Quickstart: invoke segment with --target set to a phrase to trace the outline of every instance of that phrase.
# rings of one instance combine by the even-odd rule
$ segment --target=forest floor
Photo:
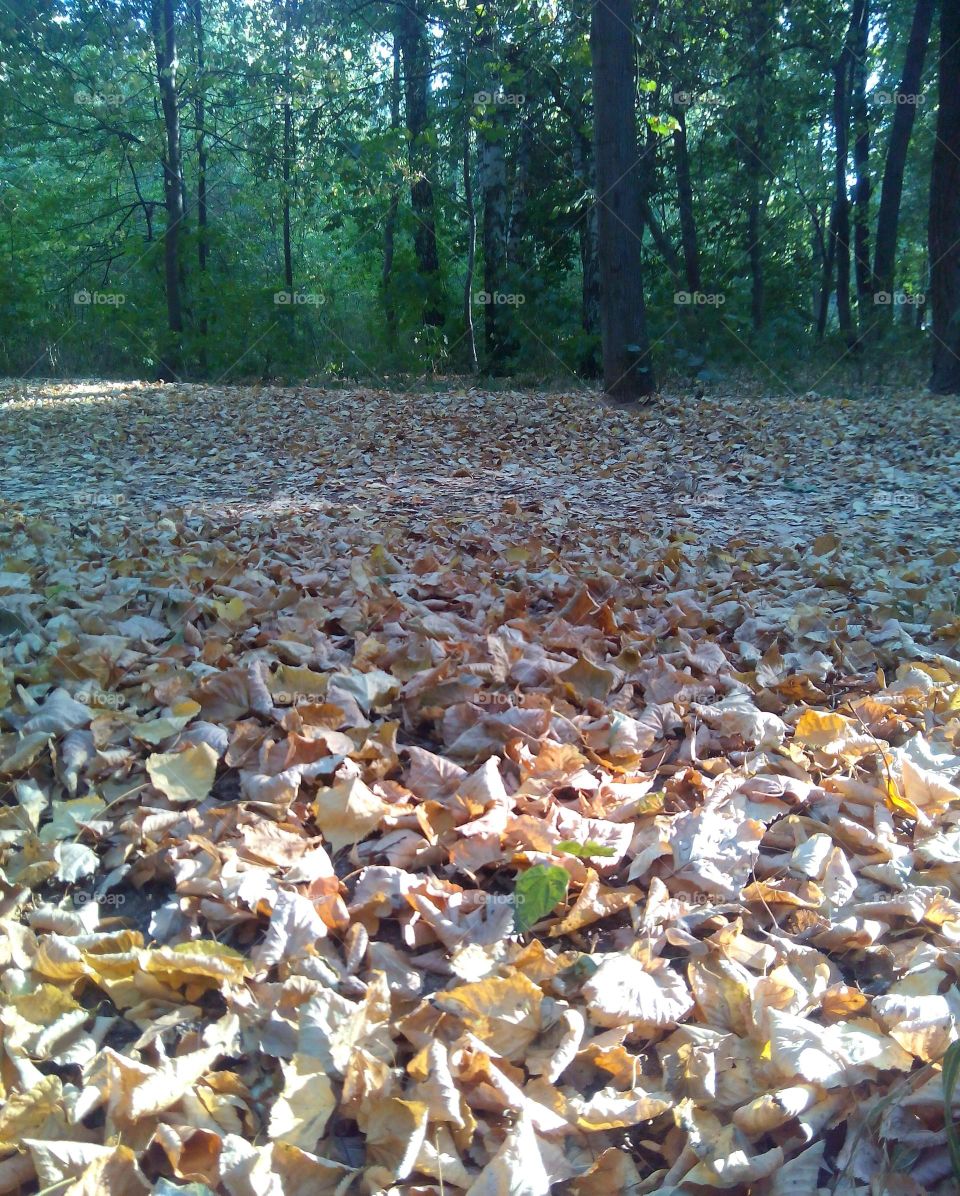
[[[0,1191],[215,1193],[589,1194],[954,1192],[941,1073],[960,1020],[960,438],[948,404],[916,390],[783,397],[749,389],[666,395],[636,414],[610,411],[591,394],[452,388],[404,394],[372,390],[8,381],[0,386],[0,949],[3,960]]]

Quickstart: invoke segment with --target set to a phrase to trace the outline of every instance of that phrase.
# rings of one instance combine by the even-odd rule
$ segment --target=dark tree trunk
[[[604,389],[615,401],[631,402],[656,391],[646,323],[641,267],[640,186],[636,124],[636,65],[635,38],[626,32],[633,28],[632,0],[600,0],[592,8],[591,35],[595,125],[595,155],[597,187],[599,261],[601,285],[601,326]]]
[[[506,306],[498,300],[503,291],[506,262],[506,222],[507,212],[506,169],[501,115],[495,104],[484,116],[480,136],[480,182],[483,204],[482,238],[483,252],[483,288],[485,296],[484,319],[484,335],[488,366],[496,370],[502,365],[507,349]]]
[[[864,0],[863,8],[854,46],[852,70],[852,113],[854,133],[853,158],[855,174],[854,205],[854,259],[859,323],[862,332],[866,321],[873,318],[867,306],[871,302],[872,280],[870,265],[869,232],[871,185],[869,166],[870,127],[866,91],[868,70],[867,57],[869,25],[869,0]]]
[[[401,187],[401,179],[395,178],[391,186],[390,197],[384,228],[383,261],[381,282],[388,344],[392,351],[397,348],[397,313],[395,296],[393,292],[393,275],[396,231]],[[392,75],[390,87],[390,127],[395,133],[400,127],[400,106],[401,88],[399,35],[394,33],[392,52]]]
[[[940,15],[939,97],[931,180],[929,223],[930,295],[932,306],[933,359],[930,386],[937,394],[960,394],[960,1],[942,0]]]
[[[847,89],[849,57],[845,52],[836,65],[834,73],[834,99],[833,112],[836,147],[833,243],[836,271],[836,296],[838,319],[841,333],[849,340],[852,330],[852,319],[850,301],[850,223],[849,200],[847,188],[849,107]]]
[[[465,103],[466,123],[464,131],[462,161],[465,207],[467,223],[467,257],[463,296],[463,308],[469,367],[472,372],[477,372],[478,364],[475,330],[473,319],[473,283],[475,267],[477,225],[473,188],[471,152],[471,133],[469,115],[469,110]]]
[[[510,309],[500,298],[506,293],[507,239],[507,173],[505,151],[505,123],[503,106],[495,99],[501,88],[500,79],[496,69],[499,57],[497,42],[497,8],[486,2],[476,25],[476,42],[481,56],[485,94],[489,98],[482,106],[479,127],[479,182],[482,199],[482,240],[483,262],[484,328],[487,369],[496,372],[502,368],[511,349],[507,325]]]
[[[291,173],[292,131],[292,113],[290,101],[288,97],[284,102],[283,117],[283,160],[282,165],[283,187],[283,251],[285,288],[292,293],[294,287],[292,258],[290,185]],[[292,301],[289,309],[293,311]]]
[[[599,335],[600,321],[600,286],[598,254],[597,208],[595,201],[595,177],[593,147],[584,127],[583,112],[578,110],[574,115],[573,126],[572,158],[574,175],[585,198],[577,217],[577,223],[581,272],[581,325],[585,333],[592,337]],[[578,365],[580,369],[587,377],[599,377],[600,367],[595,348],[591,348]]]
[[[283,189],[283,248],[285,289],[291,293],[291,301],[287,309],[292,315],[296,309],[292,301],[292,294],[294,287],[291,235],[291,188],[292,162],[294,151],[294,138],[291,89],[292,85],[291,43],[296,6],[295,0],[287,0],[284,12],[284,92],[283,115],[282,169]]]
[[[751,322],[755,332],[761,331],[765,318],[764,232],[764,214],[766,203],[765,175],[770,174],[766,159],[768,154],[767,113],[770,67],[771,43],[775,25],[775,15],[768,0],[755,0],[748,8],[747,33],[751,43],[749,54],[749,77],[752,83],[753,108],[743,139],[743,157],[747,186],[747,209],[746,254],[748,260],[751,284]]]
[[[836,203],[831,206],[826,252],[822,256],[822,273],[817,314],[817,339],[822,341],[825,337],[832,291],[833,270],[836,256],[837,230],[836,226],[837,214]]]
[[[529,194],[531,162],[533,151],[533,131],[531,125],[531,117],[528,112],[524,117],[521,128],[513,179],[511,198],[509,228],[507,240],[507,261],[510,266],[519,267],[523,266],[523,238],[527,228],[527,210]]]
[[[463,52],[461,93],[462,137],[461,164],[466,222],[466,266],[463,285],[462,306],[468,365],[471,372],[478,371],[478,361],[473,311],[473,289],[476,260],[477,220],[474,192],[472,142],[472,121],[473,105],[470,98],[471,62],[472,39],[468,38]]]
[[[197,172],[197,215],[198,237],[197,248],[200,275],[206,274],[208,253],[207,170],[207,157],[205,135],[205,63],[202,0],[193,0],[191,5],[196,45],[197,69],[197,90],[195,102]],[[200,298],[201,314],[198,323],[200,342],[198,358],[201,371],[206,372],[208,323],[205,313],[207,295],[201,290]]]
[[[677,284],[682,273],[680,258],[651,205],[651,197],[657,190],[656,167],[659,137],[649,125],[643,122],[645,130],[645,143],[639,159],[638,175],[639,181],[640,226],[648,228],[653,242]],[[659,91],[652,98],[654,108],[659,108]]]
[[[406,127],[409,137],[409,162],[411,177],[411,206],[415,223],[414,246],[418,270],[424,291],[423,322],[428,326],[442,326],[443,318],[438,247],[436,234],[431,152],[427,135],[429,128],[428,100],[431,74],[430,57],[421,0],[401,0],[399,11],[399,29],[404,81]]]
[[[877,222],[873,276],[873,290],[892,296],[894,286],[898,223],[906,160],[917,108],[925,58],[936,0],[916,0],[900,84],[895,94],[895,104],[882,184]],[[892,303],[884,306],[889,313]]]
[[[175,17],[175,0],[153,0],[151,14],[158,81],[165,132],[165,146],[163,162],[166,221],[164,236],[164,252],[167,311],[168,341],[160,371],[162,380],[173,381],[182,368],[182,345],[183,319],[179,251],[180,233],[184,217],[184,192],[179,114],[176,90],[176,74],[178,65]]]
[[[694,196],[691,177],[684,108],[676,107],[674,114],[680,127],[673,133],[673,143],[682,249],[687,288],[691,292],[699,292],[702,284],[700,267],[698,237],[694,209]]]
[[[832,270],[836,268],[836,296],[838,319],[841,332],[849,343],[853,341],[850,296],[851,259],[850,254],[850,208],[847,179],[849,155],[850,90],[855,43],[863,16],[865,0],[853,0],[851,17],[842,48],[833,68],[834,83],[832,112],[835,140],[834,196],[830,230],[830,242],[824,272],[818,335],[824,336]]]
[[[201,271],[206,271],[208,252],[207,229],[208,223],[207,200],[207,156],[205,136],[205,60],[202,0],[192,0],[192,12],[196,42],[198,80],[195,104],[196,134],[196,148],[198,168],[197,186],[198,264]]]
[[[646,189],[642,187],[639,198],[641,226],[646,226],[650,231],[652,240],[655,246],[675,281],[679,282],[682,272],[681,261],[673,244],[663,228],[647,197]]]

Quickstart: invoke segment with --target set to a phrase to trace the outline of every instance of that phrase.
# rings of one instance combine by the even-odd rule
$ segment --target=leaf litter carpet
[[[954,1193],[942,1071],[960,1022],[960,587],[957,550],[960,444],[950,409],[919,394],[774,398],[757,391],[669,399],[629,417],[598,406],[592,395],[453,389],[407,395],[371,391],[9,382],[0,386],[0,954],[0,1193],[310,1196],[326,1193],[603,1194]]]

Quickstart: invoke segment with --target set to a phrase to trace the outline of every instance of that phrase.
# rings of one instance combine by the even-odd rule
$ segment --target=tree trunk
[[[463,296],[463,311],[467,344],[469,369],[473,372],[477,372],[478,364],[475,330],[473,319],[473,284],[475,265],[477,222],[473,190],[469,109],[465,102],[466,120],[463,138],[462,164],[463,170],[464,198],[467,222],[467,257]]]
[[[834,77],[834,97],[833,112],[836,149],[835,160],[835,187],[834,206],[836,215],[833,226],[833,243],[836,271],[836,295],[838,319],[841,333],[849,340],[852,330],[852,319],[850,303],[850,252],[849,201],[847,189],[849,105],[847,95],[848,67],[848,57],[845,53],[835,66]]]
[[[635,38],[626,32],[633,28],[632,0],[605,0],[592,8],[591,37],[595,123],[595,155],[597,186],[599,263],[601,284],[601,328],[604,390],[616,401],[632,402],[656,391],[647,331],[641,268],[640,186],[636,124],[636,65]]]
[[[283,250],[285,287],[292,297],[287,310],[292,314],[296,311],[292,295],[294,287],[291,236],[291,180],[294,143],[291,90],[292,86],[291,48],[292,26],[295,13],[295,0],[287,0],[284,10],[284,92],[283,115],[282,169],[283,191]]]
[[[393,276],[396,230],[400,199],[401,181],[396,177],[391,186],[390,198],[384,226],[383,261],[381,283],[387,334],[387,342],[392,352],[397,348],[397,313],[395,296],[393,292]],[[401,87],[400,64],[400,40],[396,31],[393,38],[392,57],[392,75],[390,87],[390,127],[395,133],[400,127],[400,99]]]
[[[653,242],[672,275],[675,283],[679,284],[682,272],[680,258],[669,237],[664,230],[649,200],[657,189],[656,166],[659,137],[646,122],[642,122],[645,132],[645,143],[639,158],[638,174],[639,182],[639,199],[641,228],[648,227]],[[658,106],[659,90],[652,98],[654,109]]]
[[[873,318],[867,305],[871,303],[872,281],[870,265],[869,234],[871,183],[869,168],[870,129],[866,90],[868,69],[867,57],[869,24],[869,0],[864,1],[854,45],[852,69],[852,114],[854,133],[853,158],[855,174],[854,205],[854,257],[859,325],[862,333],[867,322]]]
[[[207,230],[208,223],[207,202],[207,157],[205,137],[205,62],[202,0],[192,0],[192,12],[196,42],[198,82],[195,104],[195,116],[197,128],[195,145],[198,165],[197,190],[198,249],[198,263],[200,271],[206,271],[208,253]]]
[[[197,171],[197,215],[198,235],[197,250],[200,275],[206,274],[208,253],[207,229],[208,225],[207,198],[207,157],[205,137],[205,63],[202,0],[193,0],[191,4],[196,44],[197,70],[197,92],[195,102]],[[202,372],[206,372],[208,323],[205,312],[207,300],[206,294],[201,290],[200,298],[201,314],[198,323],[200,341],[199,352],[199,364]]]
[[[443,320],[439,259],[436,232],[431,153],[427,135],[429,127],[428,102],[431,73],[430,57],[421,0],[402,0],[399,7],[399,29],[404,82],[406,126],[409,138],[409,163],[411,178],[411,206],[415,223],[414,246],[418,269],[424,293],[423,320],[425,325],[441,327]]]
[[[503,106],[495,99],[502,86],[496,69],[499,53],[497,42],[497,10],[487,2],[477,23],[476,41],[480,54],[486,97],[479,125],[479,182],[483,205],[482,226],[484,318],[484,339],[488,369],[495,372],[502,367],[509,350],[507,328],[508,309],[505,303],[505,276],[507,260],[507,177],[505,150],[505,124]]]
[[[818,308],[817,313],[817,326],[816,333],[818,341],[822,341],[825,336],[828,319],[830,299],[832,292],[833,270],[836,257],[837,231],[836,225],[837,215],[836,203],[832,203],[831,207],[826,252],[822,257],[822,273]]]
[[[764,237],[764,212],[766,201],[765,173],[769,173],[766,157],[768,151],[767,128],[767,97],[769,77],[770,44],[775,24],[775,16],[768,1],[755,0],[748,8],[747,32],[751,43],[749,75],[753,85],[753,111],[744,138],[744,165],[747,182],[747,214],[746,249],[751,281],[751,322],[754,332],[761,331],[765,318]]]
[[[873,290],[892,296],[894,286],[898,223],[906,160],[917,108],[924,63],[936,0],[916,0],[900,84],[895,94],[895,104],[882,184],[877,222],[873,276]],[[885,305],[888,313],[892,310],[892,303]]]
[[[834,83],[832,112],[835,140],[834,197],[830,229],[830,242],[824,274],[818,335],[824,336],[832,267],[836,267],[836,296],[839,327],[848,343],[852,342],[852,319],[850,301],[850,209],[847,179],[849,154],[850,86],[854,47],[863,16],[865,0],[853,0],[851,17],[842,48],[833,68]]]
[[[673,111],[680,127],[673,133],[673,143],[682,249],[687,288],[692,293],[699,292],[702,286],[698,240],[694,209],[694,195],[692,186],[686,130],[685,112],[682,106]]]
[[[184,217],[184,192],[179,114],[176,90],[176,74],[178,66],[175,14],[175,0],[152,0],[151,15],[158,81],[165,132],[165,147],[163,161],[166,225],[164,233],[165,278],[169,343],[161,363],[160,378],[170,382],[177,377],[182,367],[182,344],[183,322],[179,252],[180,232]]]
[[[507,240],[507,262],[511,267],[522,267],[523,238],[527,228],[527,210],[531,162],[533,151],[533,131],[531,125],[531,117],[528,112],[524,117],[521,127],[512,187],[509,228]]]
[[[290,186],[291,174],[292,114],[290,101],[288,97],[284,102],[283,119],[283,159],[282,166],[283,188],[283,241],[284,281],[286,290],[292,293],[294,286],[292,259]],[[292,300],[289,309],[293,310]]]
[[[594,338],[600,331],[600,285],[598,255],[597,208],[595,200],[595,177],[593,147],[584,127],[583,112],[578,110],[573,121],[572,159],[574,175],[586,198],[577,217],[577,223],[581,272],[581,326],[587,335]],[[578,365],[580,369],[587,377],[599,377],[600,367],[595,348],[591,348]]]
[[[483,287],[485,295],[484,322],[484,333],[488,365],[495,369],[502,365],[505,349],[506,336],[504,326],[505,314],[503,302],[497,300],[503,291],[506,260],[506,167],[502,134],[502,123],[498,110],[485,115],[480,134],[480,157],[479,172],[483,206],[482,238],[483,256]]]
[[[932,307],[933,360],[930,388],[938,394],[960,394],[960,4],[955,0],[942,0],[940,15],[939,97],[931,179],[929,220],[930,296]]]

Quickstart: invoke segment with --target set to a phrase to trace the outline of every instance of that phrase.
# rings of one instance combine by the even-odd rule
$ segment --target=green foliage
[[[227,380],[249,377],[383,376],[469,369],[463,296],[468,243],[462,153],[468,138],[478,233],[473,295],[484,289],[482,139],[502,146],[507,165],[506,292],[523,299],[504,309],[505,349],[496,363],[485,352],[482,306],[472,306],[481,364],[523,376],[595,375],[599,329],[583,300],[581,256],[590,210],[591,77],[587,18],[577,5],[521,3],[498,6],[496,44],[481,44],[478,32],[490,11],[425,0],[432,68],[427,130],[418,140],[428,159],[440,264],[439,277],[426,280],[418,271],[409,136],[404,125],[404,80],[393,94],[394,8],[333,3],[287,9],[264,0],[202,0],[203,71],[191,12],[177,7],[180,114],[186,212],[179,243],[184,315],[183,360],[187,374]],[[637,96],[644,190],[662,235],[644,237],[644,271],[651,334],[662,369],[766,369],[778,386],[815,355],[815,307],[832,187],[831,71],[847,18],[845,7],[817,0],[800,8],[772,5],[760,55],[750,29],[765,5],[673,0],[640,16]],[[164,288],[164,132],[148,8],[128,0],[74,0],[42,9],[6,30],[0,95],[0,372],[126,375],[156,371],[170,349]],[[910,7],[877,0],[870,42],[871,220],[875,219],[883,155],[895,109],[888,101],[901,72]],[[922,292],[926,282],[927,178],[935,109],[927,87],[917,111],[901,210],[897,287]],[[684,288],[676,152],[682,126],[689,153],[703,293],[723,295],[722,305],[681,312],[674,296]],[[767,129],[760,156],[764,323],[752,322],[747,146],[760,118]],[[897,321],[882,340],[890,357],[915,359],[925,349],[922,333]],[[198,103],[202,100],[207,175],[206,263],[200,269]],[[284,288],[283,201],[289,201],[294,290],[303,300],[282,311],[273,296]],[[828,342],[840,376],[860,366]],[[392,270],[383,276],[387,227],[394,229]],[[123,296],[123,301],[76,303],[76,293]],[[869,305],[855,315],[862,329],[873,325],[876,313]],[[433,306],[443,324],[423,324],[424,308]]]
[[[594,857],[612,857],[617,854],[613,848],[589,840],[581,844],[571,841],[565,841],[557,844],[556,850],[582,859]]]
[[[569,875],[564,867],[547,865],[535,865],[525,871],[517,878],[514,894],[515,905],[514,924],[517,933],[525,933],[550,912],[566,897],[569,881]]]

